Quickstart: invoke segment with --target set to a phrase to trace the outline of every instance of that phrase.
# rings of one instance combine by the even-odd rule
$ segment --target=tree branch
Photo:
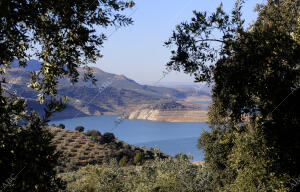
[[[226,42],[221,40],[215,39],[202,39],[200,40],[196,40],[196,42],[201,42],[210,41],[214,41],[224,43]]]

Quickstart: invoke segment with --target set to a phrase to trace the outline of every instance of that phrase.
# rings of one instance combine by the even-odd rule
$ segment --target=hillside
[[[54,136],[52,143],[56,146],[57,150],[61,152],[63,156],[61,159],[60,164],[57,168],[57,172],[64,172],[76,170],[89,164],[96,165],[100,165],[109,160],[114,158],[118,161],[122,160],[121,164],[125,165],[140,164],[145,161],[154,159],[155,155],[161,158],[165,158],[169,156],[159,152],[158,152],[153,149],[148,150],[148,149],[141,147],[137,147],[129,144],[125,142],[119,140],[109,133],[106,133],[100,136],[87,136],[87,134],[69,130],[54,126],[49,126],[50,131]],[[141,158],[134,160],[134,159],[137,155]]]
[[[148,85],[143,85],[139,84],[133,80],[128,78],[123,75],[118,75],[110,73],[105,72],[97,67],[92,67],[95,79],[97,79],[96,86],[90,82],[86,82],[82,81],[84,70],[83,68],[78,68],[80,75],[79,81],[77,82],[75,87],[82,87],[99,88],[103,87],[105,83],[110,87],[135,91],[139,93],[151,96],[166,97],[184,98],[186,97],[185,93],[171,88],[150,86]],[[29,72],[39,70],[41,63],[35,60],[29,60],[25,68],[19,66],[17,61],[12,62],[12,69],[8,71],[7,78],[8,81],[14,84],[25,84],[29,82],[29,76],[30,78]],[[59,84],[60,88],[69,87],[71,83],[68,79],[64,78],[59,80]],[[17,81],[14,79],[18,79]]]
[[[145,110],[142,112],[138,112],[142,106],[147,106],[153,108],[152,104],[158,104],[172,100],[192,102],[204,99],[209,100],[210,96],[207,90],[201,91],[191,88],[193,87],[174,88],[158,87],[146,85],[141,85],[133,80],[129,79],[123,75],[118,75],[105,72],[98,68],[93,67],[94,75],[97,80],[96,85],[89,82],[84,82],[82,79],[84,72],[82,68],[78,68],[80,75],[79,81],[75,84],[70,83],[69,79],[59,79],[58,95],[67,96],[68,98],[67,108],[63,111],[52,116],[52,120],[73,118],[76,117],[110,114],[132,113],[131,118],[155,120],[156,119],[171,121],[184,121],[184,119],[191,119],[187,121],[203,121],[202,117],[206,115],[206,111],[200,110],[193,110],[189,107],[185,110],[170,109],[168,113],[165,109],[164,114],[153,111],[146,110],[146,114],[152,113],[152,118],[145,117]],[[8,83],[4,85],[6,89],[12,91],[16,90],[18,95],[28,100],[29,106],[34,109],[42,115],[44,114],[43,106],[36,102],[37,92],[27,87],[30,79],[30,72],[40,69],[40,62],[32,59],[25,68],[18,66],[18,61],[12,62],[12,68],[8,70],[4,77]],[[193,118],[182,118],[186,116],[193,116]],[[165,116],[161,118],[153,117],[155,116]],[[186,106],[185,102],[182,106]],[[172,119],[171,115],[175,115]],[[197,116],[202,118],[197,118]]]
[[[59,80],[58,94],[62,96],[68,96],[67,108],[62,112],[55,114],[51,119],[63,119],[83,116],[107,114],[118,114],[134,110],[138,106],[142,104],[147,104],[165,100],[172,98],[175,99],[182,99],[186,98],[185,93],[171,88],[158,87],[145,85],[141,85],[130,79],[122,75],[117,75],[105,72],[97,68],[93,68],[94,75],[97,80],[96,84],[92,84],[91,82],[85,82],[81,80],[83,73],[83,69],[79,67],[80,76],[80,80],[74,85],[71,84],[69,80],[64,78]],[[33,60],[28,62],[28,66],[24,68],[18,66],[18,62],[16,61],[12,63],[12,69],[8,70],[4,77],[8,83],[5,85],[6,89],[11,91],[16,90],[18,95],[28,100],[29,106],[33,108],[41,114],[43,114],[43,105],[41,105],[35,101],[37,93],[31,89],[27,87],[30,79],[30,72],[39,69],[40,65],[38,61]]]

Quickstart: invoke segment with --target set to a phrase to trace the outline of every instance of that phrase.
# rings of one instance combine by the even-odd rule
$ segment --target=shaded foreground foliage
[[[196,12],[190,23],[183,23],[179,25],[170,40],[166,44],[171,47],[175,46],[168,68],[195,75],[195,81],[213,83],[212,95],[213,99],[209,114],[211,130],[202,132],[198,147],[204,149],[206,166],[212,172],[214,191],[287,191],[292,189],[293,179],[300,175],[300,92],[299,88],[300,82],[300,0],[268,0],[266,4],[258,5],[257,10],[259,14],[257,20],[246,29],[241,14],[243,1],[237,1],[231,14],[226,14],[222,9],[222,5],[212,14]]]
[[[78,67],[85,67],[84,80],[92,79],[94,83],[93,73],[87,64],[95,62],[97,58],[101,57],[100,49],[106,37],[103,33],[97,34],[94,27],[98,26],[103,29],[112,26],[118,27],[132,24],[132,20],[119,13],[135,4],[131,1],[101,0],[97,1],[91,0],[63,0],[59,1],[49,0],[0,0],[0,7],[0,114],[0,181],[3,191],[56,191],[62,187],[61,182],[56,176],[54,169],[58,161],[59,153],[55,153],[55,148],[51,143],[52,136],[45,127],[50,116],[55,112],[61,111],[65,107],[66,99],[57,99],[57,89],[59,78],[69,77],[71,84],[78,81]],[[42,103],[47,99],[45,106],[45,116],[41,117],[27,106],[26,102],[11,90],[6,90],[5,74],[14,60],[18,59],[20,67],[25,67],[32,56],[42,62],[40,70],[30,72],[31,80],[28,86],[38,91],[37,100]]]
[[[56,172],[54,168],[58,163],[60,153],[56,152],[56,148],[51,143],[52,137],[53,137],[45,126],[45,122],[33,111],[27,111],[26,108],[27,107],[26,102],[14,94],[9,97],[3,97],[3,89],[0,89],[0,152],[1,156],[0,161],[0,171],[1,190],[6,191],[56,191],[63,186],[61,181],[56,176]],[[13,183],[7,183],[7,179],[13,179]]]
[[[120,167],[117,162],[113,160],[108,164],[100,166],[87,166],[75,172],[66,173],[61,175],[62,180],[68,183],[65,191],[70,192],[81,192],[85,191],[96,192],[122,192],[120,191],[129,192],[152,192],[156,191],[165,192],[169,192],[184,191],[189,192],[200,191],[207,192],[212,191],[211,177],[208,171],[204,168],[192,165],[185,156],[180,155],[176,158],[160,159],[147,162],[142,166],[138,166]]]

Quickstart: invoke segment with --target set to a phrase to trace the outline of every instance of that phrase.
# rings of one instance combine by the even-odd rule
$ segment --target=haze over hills
[[[111,114],[118,114],[131,111],[141,104],[150,104],[161,101],[180,100],[196,94],[190,90],[179,90],[172,88],[160,87],[145,85],[141,85],[123,75],[118,75],[105,72],[98,68],[93,67],[94,75],[97,80],[96,84],[92,84],[91,82],[85,82],[80,79],[76,84],[72,85],[68,79],[59,79],[58,94],[68,96],[67,108],[62,112],[58,113],[53,116],[53,119],[61,119],[92,115]],[[28,105],[43,114],[43,106],[35,101],[37,93],[31,89],[27,87],[30,77],[29,72],[37,70],[40,68],[40,62],[32,59],[25,68],[19,66],[17,61],[12,63],[12,69],[8,70],[6,75],[4,76],[9,84],[5,85],[12,90],[16,90],[20,96],[28,100]],[[83,70],[81,67],[79,70],[81,78],[83,75]]]

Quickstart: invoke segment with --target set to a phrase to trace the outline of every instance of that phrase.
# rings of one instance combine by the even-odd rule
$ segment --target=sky
[[[177,24],[191,19],[193,15],[192,10],[212,12],[222,3],[225,11],[230,12],[234,6],[235,0],[222,0],[224,1],[217,0],[135,0],[136,6],[130,10],[126,11],[125,15],[133,17],[134,24],[129,26],[120,28],[117,30],[112,29],[107,31],[107,35],[111,35],[105,43],[102,49],[102,53],[104,57],[97,61],[96,66],[107,72],[126,76],[131,79],[143,84],[156,84],[158,81],[166,83],[186,82],[193,82],[194,78],[186,74],[177,72],[173,72],[167,75],[162,79],[166,64],[169,60],[171,54],[169,49],[163,46],[164,42],[168,40]],[[257,16],[254,10],[256,4],[264,2],[263,0],[247,0],[242,11],[246,26],[247,25],[254,22]]]

